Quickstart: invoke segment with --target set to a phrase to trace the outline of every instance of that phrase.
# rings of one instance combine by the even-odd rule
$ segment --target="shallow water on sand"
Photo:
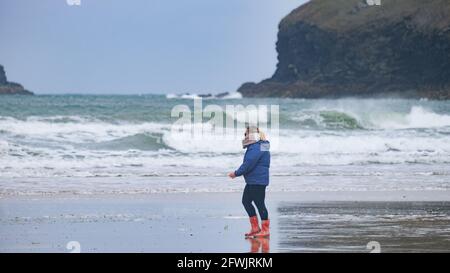
[[[379,250],[383,252],[450,252],[450,202],[347,202],[313,203],[308,204],[287,202],[280,204],[278,211],[279,252],[366,252]]]

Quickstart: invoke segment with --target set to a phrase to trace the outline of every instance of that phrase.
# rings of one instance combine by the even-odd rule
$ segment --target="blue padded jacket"
[[[254,185],[268,185],[269,183],[270,154],[270,143],[267,141],[259,141],[252,144],[247,147],[242,165],[235,171],[235,175],[239,176],[243,175],[246,183]]]

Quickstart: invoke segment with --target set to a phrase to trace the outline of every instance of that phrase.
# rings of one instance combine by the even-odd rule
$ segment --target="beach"
[[[199,101],[188,98],[159,95],[40,95],[27,97],[6,97],[0,101],[0,252],[222,252],[388,252],[449,252],[450,152],[450,105],[448,101],[393,99],[320,99],[316,100],[264,98],[258,99],[232,97],[204,99],[203,120],[192,123],[188,130],[179,131],[171,111],[181,106],[192,111]],[[245,184],[242,178],[231,180],[225,175],[239,167],[245,152],[241,145],[246,119],[244,113],[256,113],[255,106],[269,106],[271,112],[258,113],[258,120],[267,127],[266,133],[271,143],[270,184],[266,197],[272,226],[270,240],[245,240],[243,234],[249,230],[249,221],[241,202],[241,195]],[[230,133],[216,134],[227,125],[218,123],[214,128],[208,118],[214,115],[237,125]],[[250,108],[233,112],[211,113],[212,106],[225,110],[228,105],[243,105]],[[272,106],[279,106],[279,115],[272,116]]]
[[[212,252],[216,253],[277,252],[370,252],[366,245],[370,242],[379,242],[380,252],[450,252],[450,196],[447,191],[407,191],[323,192],[268,192],[267,202],[272,226],[270,240],[246,240],[242,234],[249,228],[248,219],[240,203],[241,194],[237,192],[217,193],[167,193],[145,194],[85,195],[61,194],[55,195],[9,196],[0,198],[0,252],[49,252],[66,253],[75,250],[67,247],[78,246],[81,252]]]

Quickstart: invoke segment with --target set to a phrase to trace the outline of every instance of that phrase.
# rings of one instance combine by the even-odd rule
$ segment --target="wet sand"
[[[450,252],[450,202],[336,202],[303,204],[288,202],[279,205],[278,227],[279,237],[278,251],[285,252],[365,252],[369,251],[390,252]]]
[[[381,252],[450,252],[450,196],[446,191],[428,192],[298,192],[294,193],[268,192],[268,205],[272,226],[270,240],[245,240],[242,234],[248,230],[248,220],[240,203],[241,193],[192,193],[132,195],[90,195],[24,196],[0,197],[0,252],[71,252],[67,247],[70,241],[75,247],[79,243],[81,252],[249,252],[370,252],[366,245],[373,240],[375,247],[380,246]]]

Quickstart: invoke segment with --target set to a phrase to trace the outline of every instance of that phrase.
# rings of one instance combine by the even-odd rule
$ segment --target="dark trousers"
[[[247,184],[244,189],[242,199],[242,203],[250,218],[251,217],[256,216],[256,212],[254,207],[252,203],[253,202],[258,210],[261,220],[268,220],[268,213],[267,209],[265,205],[265,195],[266,185],[251,185]]]

